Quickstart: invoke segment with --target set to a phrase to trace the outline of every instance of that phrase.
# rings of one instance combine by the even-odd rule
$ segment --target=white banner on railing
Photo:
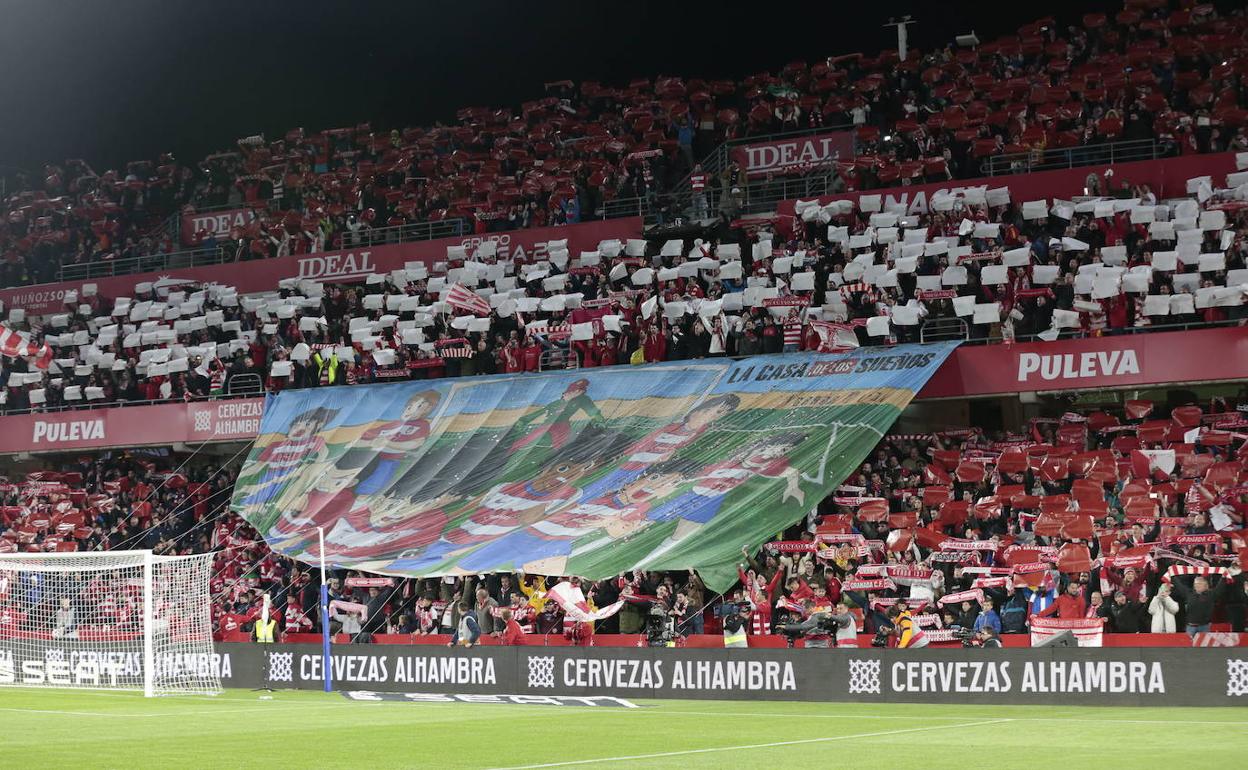
[[[1104,627],[1103,618],[1071,619],[1042,618],[1034,616],[1030,619],[1031,643],[1033,647],[1038,645],[1065,631],[1069,631],[1073,633],[1080,647],[1101,647]]]

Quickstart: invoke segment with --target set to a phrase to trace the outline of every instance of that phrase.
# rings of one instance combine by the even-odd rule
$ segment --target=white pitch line
[[[606,762],[618,762],[711,753],[831,742],[888,736],[942,729],[972,727],[1014,721],[1010,719],[995,719],[982,721],[885,731],[755,744],[749,744],[685,750],[637,755],[620,756],[496,768],[493,770],[530,770],[591,764]]]
[[[641,710],[632,713],[668,714],[721,717],[727,716],[794,718],[908,720],[935,721],[950,721],[968,718],[963,716],[896,715],[832,714],[810,714],[788,713],[678,711],[661,708],[657,710]],[[1020,716],[1009,718],[1010,721],[1027,722],[1079,722],[1170,725],[1181,724],[1208,725],[1223,725],[1248,728],[1248,722],[1238,721],[1202,720],[1147,720],[1100,718],[1090,718],[1079,715],[1073,715],[1069,717],[1050,717],[1044,718]],[[916,704],[894,704],[898,705],[918,705]]]

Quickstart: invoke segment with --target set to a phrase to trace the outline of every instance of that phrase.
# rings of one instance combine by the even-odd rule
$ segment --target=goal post
[[[210,584],[213,555],[165,556],[146,551],[0,554],[0,686],[125,690],[141,691],[144,695],[213,694],[221,691],[219,666],[213,650]]]

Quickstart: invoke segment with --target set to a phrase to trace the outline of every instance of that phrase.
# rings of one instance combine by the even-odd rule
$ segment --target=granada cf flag
[[[269,399],[254,448],[237,482],[232,507],[259,530],[275,551],[313,564],[319,559],[318,528],[324,528],[326,560],[338,566],[397,576],[429,576],[511,571],[601,579],[635,568],[697,570],[715,591],[732,585],[742,544],[758,546],[801,518],[854,470],[955,346],[951,343],[859,350],[841,355],[806,353],[565,372],[288,391]]]
[[[1032,615],[1029,622],[1032,647],[1039,645],[1064,631],[1069,631],[1075,636],[1078,647],[1102,647],[1104,624],[1102,618],[1070,619],[1044,618]]]

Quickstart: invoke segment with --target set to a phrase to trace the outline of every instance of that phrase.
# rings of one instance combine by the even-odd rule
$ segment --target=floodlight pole
[[[319,560],[320,564],[320,601],[322,636],[322,664],[324,687],[325,692],[332,692],[331,649],[331,639],[329,623],[329,598],[324,549],[324,527],[318,527]]]

